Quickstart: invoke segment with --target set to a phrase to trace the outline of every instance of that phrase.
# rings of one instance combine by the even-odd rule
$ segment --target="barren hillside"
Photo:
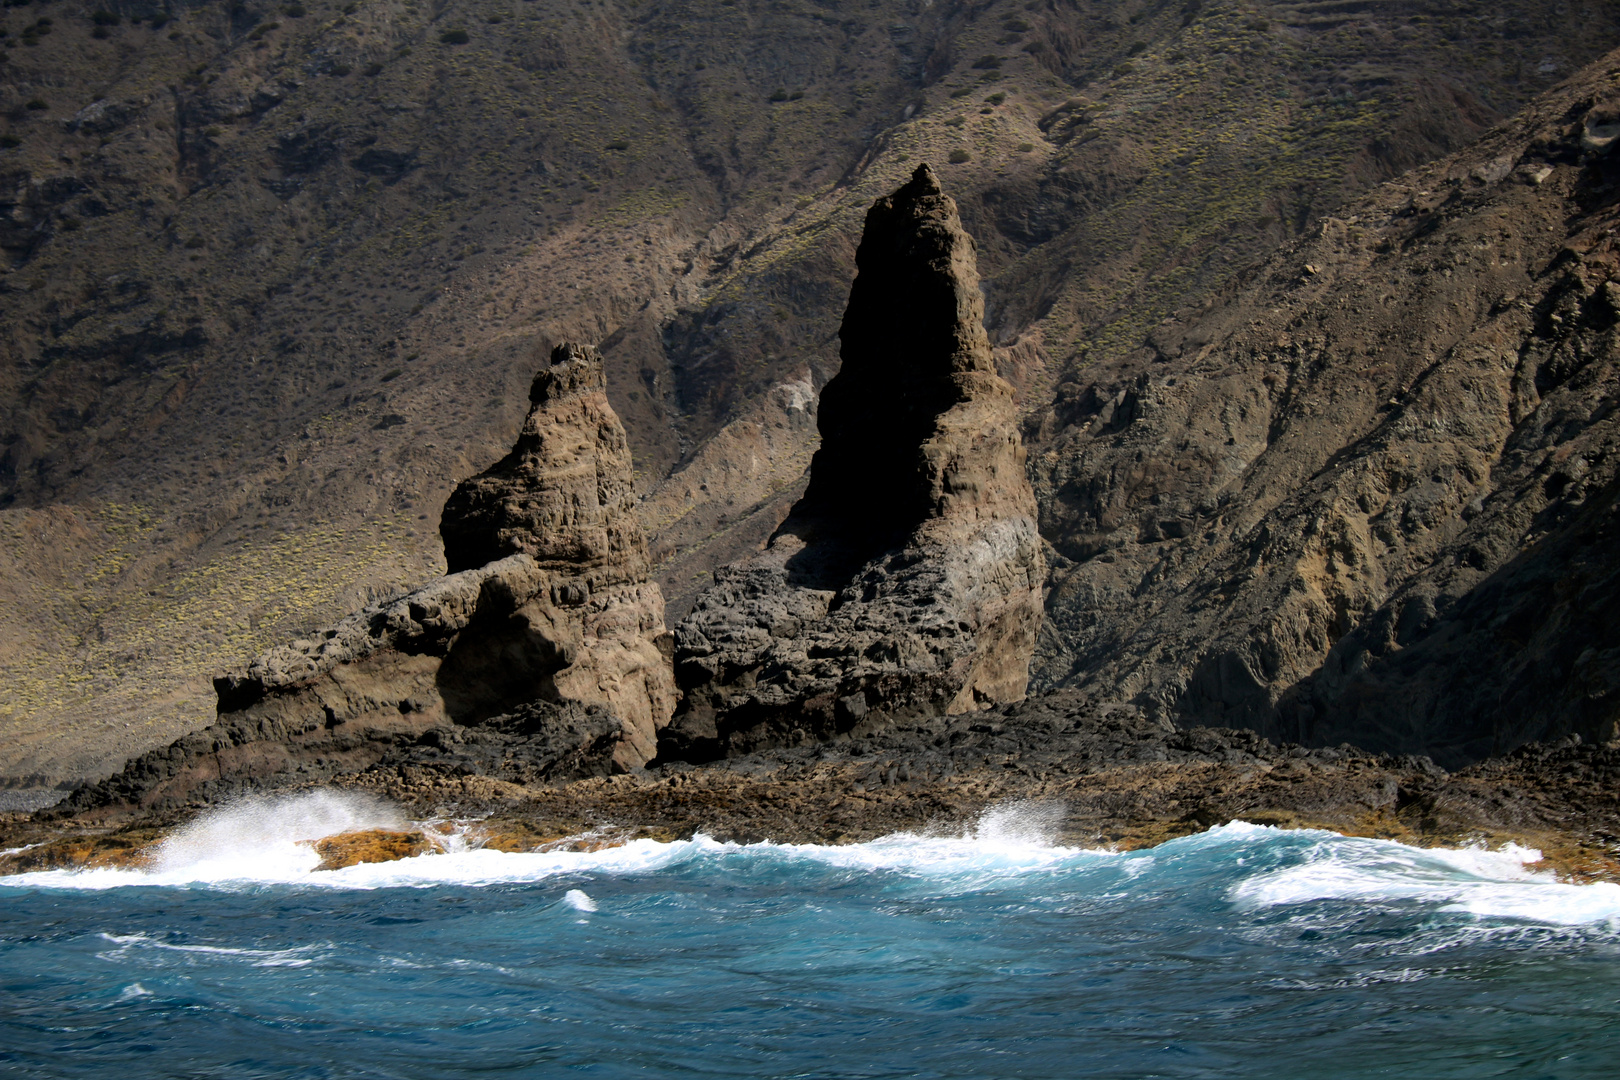
[[[441,567],[436,515],[451,485],[497,458],[519,425],[537,351],[566,336],[602,342],[614,406],[625,419],[667,592],[677,609],[709,566],[746,548],[788,503],[812,447],[814,394],[830,375],[861,213],[925,159],[936,163],[978,241],[998,364],[1019,390],[1047,467],[1049,538],[1072,559],[1087,557],[1065,501],[1096,393],[1157,372],[1172,337],[1246,265],[1305,235],[1360,191],[1458,148],[1620,40],[1620,13],[1599,4],[1285,3],[595,2],[488,0],[198,4],[58,1],[7,7],[0,17],[0,539],[0,772],[13,784],[57,783],[96,774],[209,718],[211,672]],[[1047,681],[1075,678],[1088,640],[1061,604],[1051,625],[1075,639],[1050,650]]]

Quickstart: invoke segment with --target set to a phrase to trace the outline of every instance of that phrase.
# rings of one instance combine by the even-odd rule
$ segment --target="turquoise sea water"
[[[303,838],[393,820],[386,807],[318,795],[227,810],[171,841],[152,872],[47,873],[0,880],[0,1073],[45,1077],[1397,1077],[1612,1077],[1620,1073],[1620,886],[1569,886],[1525,870],[1526,852],[1422,851],[1390,843],[1234,825],[1130,855],[1049,845],[1052,807],[999,807],[963,837],[902,835],[851,847],[639,842],[604,852],[513,855],[471,850],[319,874]]]

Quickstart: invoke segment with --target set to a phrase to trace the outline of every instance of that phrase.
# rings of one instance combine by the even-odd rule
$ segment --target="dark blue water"
[[[288,836],[317,827],[292,810],[253,823],[227,822],[180,839],[152,874],[39,875],[0,883],[0,1071],[36,1077],[490,1077],[1612,1077],[1620,1073],[1620,886],[1571,887],[1527,872],[1513,854],[1425,852],[1381,842],[1235,826],[1125,856],[1046,846],[1038,811],[1003,811],[966,839],[903,837],[844,849],[642,843],[594,854],[507,855],[469,851],[318,875]]]

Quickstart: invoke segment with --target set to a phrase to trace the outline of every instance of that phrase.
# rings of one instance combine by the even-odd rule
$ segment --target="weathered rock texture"
[[[636,515],[631,458],[625,431],[606,398],[602,360],[594,349],[565,343],[553,351],[551,366],[538,372],[530,391],[531,410],[510,454],[484,472],[460,483],[445,504],[440,527],[449,572],[475,569],[513,554],[527,554],[542,567],[587,580],[599,587],[646,580],[646,544]]]
[[[1204,317],[1159,329],[1155,368],[1123,379],[1104,370],[1066,388],[1036,467],[1043,531],[1059,552],[1036,683],[1083,686],[1180,722],[1252,727],[1276,738],[1429,754],[1450,765],[1568,734],[1607,740],[1620,716],[1620,347],[1620,154],[1612,150],[1620,92],[1620,58],[1610,57],[1463,152],[1384,187],[1254,273]]]
[[[409,745],[462,741],[461,728],[488,727],[494,743],[544,736],[545,745],[518,756],[533,765],[525,776],[578,775],[637,767],[651,758],[676,700],[669,662],[658,641],[664,635],[662,594],[647,578],[646,544],[636,520],[624,432],[605,397],[602,361],[594,349],[565,343],[534,381],[531,410],[511,455],[458,488],[445,508],[442,530],[452,573],[403,596],[373,605],[312,638],[269,651],[241,672],[216,678],[220,716],[217,724],[131,762],[121,774],[75,795],[73,805],[133,804],[151,806],[226,794],[238,789],[331,777],[401,757]]]
[[[871,712],[888,717],[959,713],[1023,697],[1039,622],[1044,570],[1012,390],[996,373],[985,333],[974,245],[926,164],[905,186],[871,207],[857,258],[858,273],[840,332],[843,369],[823,390],[818,415],[821,443],[812,461],[808,489],[760,555],[721,570],[676,632],[676,674],[685,695],[680,716],[659,750],[665,756],[702,759],[776,743],[823,739],[851,730]]]

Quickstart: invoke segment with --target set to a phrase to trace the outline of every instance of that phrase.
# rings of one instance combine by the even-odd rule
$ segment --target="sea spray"
[[[1249,876],[1229,891],[1233,903],[1254,908],[1303,905],[1315,901],[1395,902],[1405,900],[1442,905],[1443,910],[1568,925],[1590,924],[1620,920],[1620,885],[1604,882],[1582,885],[1560,882],[1553,873],[1531,871],[1527,865],[1540,860],[1541,852],[1511,844],[1499,850],[1417,848],[1397,843],[1312,831],[1313,842],[1302,848],[1293,864]],[[1223,829],[1250,833],[1262,827],[1236,823]]]
[[[398,808],[366,793],[321,789],[290,796],[248,796],[204,813],[160,843],[151,860],[152,876],[167,881],[279,881],[311,872],[320,861],[311,842],[338,834],[373,829],[404,829],[408,823]]]
[[[325,1076],[440,1079],[479,1075],[971,1077],[1256,1078],[1501,1075],[1504,1068],[1565,1080],[1612,1075],[1613,1033],[1620,1020],[1620,889],[1564,884],[1525,865],[1532,852],[1428,851],[1382,841],[1234,823],[1143,851],[1107,853],[1051,845],[1050,806],[998,807],[956,835],[897,835],[849,846],[640,841],[601,851],[512,854],[472,850],[288,876],[284,885],[232,878],[197,887],[201,862],[182,865],[172,886],[157,871],[27,875],[0,883],[0,1061],[21,1074],[52,1076],[177,1075],[303,1075],[317,1059]],[[321,820],[328,828],[388,822],[355,808]],[[228,832],[278,845],[292,834]]]
[[[983,811],[973,831],[974,836],[986,843],[1025,847],[1036,846],[1052,847],[1068,816],[1068,808],[1064,803],[1052,800],[1018,799],[994,804]]]

